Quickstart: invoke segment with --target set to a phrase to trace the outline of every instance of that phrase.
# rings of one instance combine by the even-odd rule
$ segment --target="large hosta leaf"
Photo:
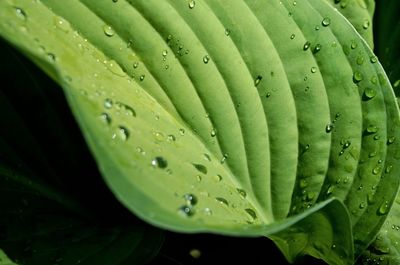
[[[0,2],[0,34],[19,48],[62,85],[89,145],[108,184],[122,203],[145,220],[166,228],[187,232],[206,231],[249,236],[270,235],[290,261],[307,252],[332,264],[352,264],[353,254],[352,229],[357,256],[368,246],[384,222],[398,189],[399,155],[399,111],[387,77],[366,43],[346,20],[326,2],[318,0],[298,1],[179,1],[175,0],[89,1],[7,1]]]

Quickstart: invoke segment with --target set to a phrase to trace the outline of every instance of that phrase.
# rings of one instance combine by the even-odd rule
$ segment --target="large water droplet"
[[[257,219],[257,215],[255,211],[253,209],[247,208],[245,210],[248,215],[254,220]]]
[[[385,201],[385,203],[384,201],[380,207],[379,206],[378,213],[380,215],[384,215],[388,213],[390,207],[389,206],[389,201]]]
[[[15,10],[17,17],[23,20],[26,20],[27,16],[25,12],[22,8],[16,7]]]
[[[216,201],[217,201],[222,204],[226,206],[230,206],[229,205],[228,201],[224,198],[220,197],[216,197]]]
[[[369,20],[365,20],[363,24],[363,27],[364,29],[368,29],[370,26],[370,21]]]
[[[355,71],[353,75],[353,81],[356,83],[358,83],[363,80],[363,76],[361,72],[357,71]]]
[[[111,109],[113,105],[113,101],[111,99],[107,98],[108,99],[105,99],[104,103],[104,107],[107,109]]]
[[[122,126],[119,126],[118,129],[118,134],[121,140],[125,141],[128,140],[128,139],[130,135],[129,131],[126,127]]]
[[[329,26],[331,22],[331,19],[327,17],[326,17],[322,20],[321,24],[325,27]]]
[[[317,69],[316,67],[311,67],[311,73],[316,73]]]
[[[380,165],[376,166],[372,171],[372,172],[375,176],[376,175],[380,174],[382,170],[382,166]]]
[[[378,61],[376,56],[371,56],[370,59],[371,64],[372,63],[376,63]]]
[[[183,206],[181,206],[178,210],[179,213],[185,217],[190,217],[194,215],[194,211],[192,207],[185,205]]]
[[[163,169],[167,167],[168,165],[168,164],[167,160],[160,156],[156,157],[151,161],[151,163],[153,167],[157,167]]]
[[[192,163],[193,166],[200,172],[204,174],[207,174],[208,171],[206,166],[202,165],[203,164],[198,164]]]
[[[371,99],[375,97],[377,93],[375,89],[367,87],[364,92],[364,94],[367,99]]]
[[[379,128],[377,126],[373,125],[369,125],[366,129],[367,132],[370,133],[374,133],[378,132]]]
[[[192,1],[189,1],[188,5],[190,9],[193,9],[194,8],[196,3],[195,0],[190,0]]]
[[[195,195],[191,194],[185,194],[183,197],[185,200],[186,205],[188,206],[192,206],[197,204],[197,199]]]
[[[237,187],[237,191],[242,198],[246,198],[247,194],[245,190],[238,188]]]
[[[303,48],[304,51],[308,50],[310,48],[311,44],[308,40],[304,45]]]
[[[103,27],[103,31],[106,36],[111,37],[112,37],[115,33],[111,26],[107,25],[104,25]]]
[[[210,58],[208,55],[205,55],[203,58],[203,62],[206,64],[209,62]]]
[[[102,113],[100,116],[100,118],[104,123],[109,124],[110,124],[112,120],[111,119],[110,115],[106,113]]]

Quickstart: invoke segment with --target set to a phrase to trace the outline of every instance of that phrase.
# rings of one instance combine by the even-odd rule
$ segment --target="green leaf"
[[[374,48],[373,21],[373,19],[375,8],[375,0],[326,0],[329,2],[343,14],[355,28],[358,32],[367,42],[372,49]]]
[[[52,153],[39,144],[43,136],[50,144],[53,137],[62,135],[63,126],[57,122],[55,109],[51,109],[47,90],[55,87],[46,87],[47,83],[37,77],[33,78],[28,66],[21,63],[20,58],[9,53],[1,52],[1,78],[7,85],[7,89],[0,90],[0,118],[3,128],[0,132],[0,208],[0,248],[4,250],[11,259],[19,264],[74,264],[78,261],[82,264],[145,264],[157,253],[163,240],[162,233],[158,230],[136,222],[124,223],[124,219],[111,222],[99,214],[94,214],[96,206],[86,209],[87,199],[83,202],[75,202],[79,188],[67,193],[67,182],[55,163],[49,163],[49,155],[55,155],[66,164],[75,169],[75,160],[68,156],[71,151],[76,159],[80,154],[74,153],[70,135],[72,130],[60,139],[71,144],[68,150],[60,143],[52,145]],[[46,128],[45,122],[38,122],[28,110],[34,102],[35,114],[40,117],[43,112],[47,121],[51,122],[50,128]],[[14,264],[0,249],[0,264]],[[35,125],[43,128],[32,129],[30,122],[25,119],[36,121]],[[63,167],[62,172],[67,172],[68,179],[75,178]],[[26,97],[14,98],[15,94],[21,96],[21,88]],[[74,174],[82,179],[82,175],[75,170]],[[121,217],[112,212],[108,212],[115,218]],[[101,204],[102,209],[107,209],[108,204]],[[51,104],[58,100],[53,95]],[[80,185],[85,186],[85,181],[81,180]],[[97,192],[91,192],[90,196],[95,196]],[[96,187],[96,183],[91,183],[91,187]],[[2,50],[7,47],[1,44]],[[89,170],[90,174],[97,173]],[[64,118],[64,125],[68,123]],[[102,202],[100,198],[96,202]]]
[[[291,262],[299,255],[309,254],[333,264],[351,264],[353,259],[352,230],[356,257],[368,246],[385,220],[398,189],[399,140],[387,145],[389,139],[399,137],[399,111],[390,83],[369,47],[347,20],[323,0],[293,1],[192,1],[188,2],[148,0],[122,1],[44,1],[39,2],[5,1],[0,4],[0,34],[20,49],[63,86],[68,100],[107,183],[121,202],[144,220],[159,226],[183,232],[215,232],[234,235],[272,237]]]
[[[17,264],[11,261],[4,252],[0,249],[0,264],[3,265],[17,265]]]

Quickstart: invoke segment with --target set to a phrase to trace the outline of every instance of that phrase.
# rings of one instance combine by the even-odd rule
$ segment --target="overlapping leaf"
[[[270,235],[290,260],[305,252],[333,264],[350,264],[353,258],[352,227],[357,256],[367,247],[382,225],[397,193],[399,165],[396,151],[399,147],[399,111],[390,85],[381,67],[365,42],[342,16],[324,1],[315,0],[303,1],[174,1],[142,0],[128,1],[43,1],[38,2],[14,1],[1,2],[0,34],[22,50],[55,79],[63,85],[70,104],[106,180],[118,198],[131,210],[151,223],[180,231],[209,231],[241,235]]]

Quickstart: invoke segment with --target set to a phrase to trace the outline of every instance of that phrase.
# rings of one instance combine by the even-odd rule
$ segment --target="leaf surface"
[[[171,229],[188,232],[208,231],[247,236],[267,235],[272,237],[290,261],[300,254],[307,253],[332,263],[350,264],[353,258],[352,235],[354,231],[356,255],[363,251],[379,230],[395,197],[399,183],[396,176],[398,140],[389,145],[388,140],[399,135],[399,111],[389,82],[368,46],[347,20],[324,1],[259,1],[166,1],[72,1],[64,2],[45,0],[33,3],[3,1],[0,18],[7,22],[0,27],[0,34],[19,48],[62,85],[78,122],[108,184],[122,203],[142,218],[154,224]],[[311,245],[305,240],[309,237],[322,245]],[[336,220],[344,224],[340,228]]]

